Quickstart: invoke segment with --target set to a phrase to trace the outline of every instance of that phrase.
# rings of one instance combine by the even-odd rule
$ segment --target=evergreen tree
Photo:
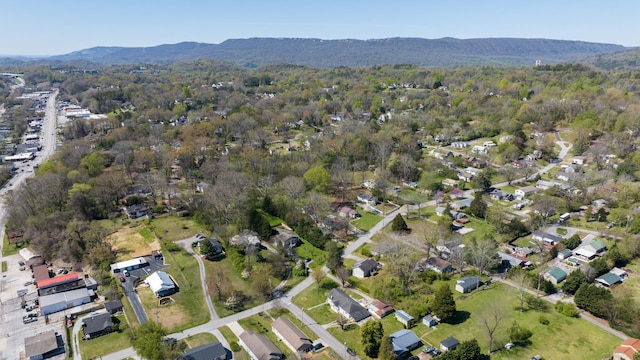
[[[475,217],[484,219],[486,214],[487,206],[486,202],[483,200],[481,195],[477,195],[472,201],[469,207],[469,213]]]
[[[586,283],[587,281],[586,277],[582,270],[571,271],[562,285],[562,289],[564,292],[572,295],[575,294],[582,284]]]
[[[268,220],[262,213],[255,209],[251,209],[249,215],[249,228],[254,231],[263,239],[268,239],[271,234],[272,230]]]
[[[518,323],[514,321],[514,322],[509,330],[509,340],[515,344],[526,345],[529,341],[530,337],[534,334],[530,330],[526,328],[520,327]]]
[[[433,303],[433,311],[442,321],[446,321],[455,317],[457,309],[456,308],[456,304],[452,294],[451,290],[447,284],[444,284],[436,291],[435,296]]]
[[[405,232],[409,229],[406,223],[401,214],[399,214],[393,219],[392,224],[392,231],[397,232]]]
[[[390,338],[388,335],[384,335],[381,341],[381,343],[378,354],[378,359],[381,360],[396,360],[396,358],[395,354],[393,350],[393,346]]]
[[[326,266],[331,270],[335,270],[339,268],[343,267],[343,261],[339,250],[335,241],[329,241],[326,246],[327,254],[327,261]]]
[[[572,250],[576,248],[580,245],[581,241],[581,239],[579,235],[578,234],[574,234],[569,238],[565,240],[562,242],[566,248]]]
[[[360,332],[362,341],[363,349],[366,355],[372,358],[378,357],[382,339],[384,335],[384,330],[381,321],[368,321],[360,327]]]

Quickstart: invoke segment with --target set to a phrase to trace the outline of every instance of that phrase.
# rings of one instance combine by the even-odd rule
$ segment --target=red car
[[[126,281],[125,277],[121,276],[118,276],[118,277],[121,282],[125,282]]]

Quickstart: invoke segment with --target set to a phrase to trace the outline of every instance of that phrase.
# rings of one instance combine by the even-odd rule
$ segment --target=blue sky
[[[6,0],[0,3],[1,15],[0,27],[4,30],[0,38],[0,55],[55,55],[97,46],[151,46],[189,41],[220,43],[228,39],[256,37],[286,37],[336,39],[373,39],[395,37],[416,37],[432,39],[450,37],[462,39],[496,37],[541,38],[621,44],[627,46],[640,46],[640,26],[637,17],[640,12],[640,0],[595,1],[542,0],[534,1],[506,0],[409,0],[343,0],[297,1],[283,0],[188,0],[178,1],[156,0]]]

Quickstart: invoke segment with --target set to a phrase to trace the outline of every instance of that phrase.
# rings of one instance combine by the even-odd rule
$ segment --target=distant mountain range
[[[252,38],[228,40],[217,44],[189,42],[148,47],[96,47],[73,52],[68,54],[37,59],[16,58],[12,61],[24,64],[35,62],[58,63],[82,61],[103,64],[169,63],[202,59],[214,59],[227,61],[246,67],[253,67],[270,63],[286,63],[318,67],[365,66],[388,64],[411,64],[435,67],[470,65],[517,66],[532,65],[538,60],[543,64],[572,61],[607,54],[622,52],[631,49],[620,45],[561,40],[506,38],[464,39],[449,38],[435,39],[409,38],[394,38],[370,40],[331,40],[288,38]],[[11,59],[3,59],[0,64],[8,64]]]

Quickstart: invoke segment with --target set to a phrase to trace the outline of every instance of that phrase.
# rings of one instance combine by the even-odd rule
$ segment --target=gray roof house
[[[403,329],[389,335],[392,343],[393,350],[397,357],[402,357],[406,353],[421,346],[423,342],[416,335],[413,331],[407,329]]]
[[[352,271],[353,276],[360,278],[370,277],[375,271],[379,269],[380,265],[378,262],[373,259],[369,258],[370,259],[363,260],[358,262],[353,266]]]
[[[482,284],[481,278],[477,276],[467,276],[458,280],[455,288],[457,292],[463,293],[467,293],[472,291]]]
[[[204,344],[188,350],[181,356],[182,360],[226,360],[228,357],[227,351],[220,342],[216,341],[208,344]]]
[[[329,292],[328,299],[329,304],[332,310],[356,322],[359,322],[371,316],[370,313],[359,303],[339,289],[335,288]]]
[[[563,237],[558,235],[552,234],[539,230],[535,230],[532,234],[532,239],[536,241],[541,241],[545,243],[550,245],[554,245],[562,241]]]
[[[255,333],[248,330],[240,334],[239,338],[242,344],[250,355],[252,359],[261,360],[280,360],[285,358],[284,353],[277,348],[265,335]]]
[[[459,344],[459,342],[456,338],[452,337],[447,338],[441,341],[440,346],[441,350],[446,351],[452,350],[456,348]]]
[[[276,245],[282,246],[286,248],[289,247],[294,247],[300,244],[301,240],[296,233],[290,230],[282,228],[278,228],[275,233],[272,237],[273,240]]]
[[[284,317],[280,317],[272,323],[272,332],[291,349],[295,352],[307,352],[311,350],[312,342],[308,336],[304,334],[301,330],[288,319]]]
[[[101,313],[89,317],[83,318],[82,323],[83,331],[85,339],[91,339],[106,334],[110,332],[113,325],[113,322],[109,313]]]

